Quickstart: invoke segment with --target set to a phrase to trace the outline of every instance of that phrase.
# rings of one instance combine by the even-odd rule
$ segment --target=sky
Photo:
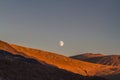
[[[83,53],[94,53],[115,54],[120,54],[120,0],[0,0],[0,40],[6,41],[7,42],[24,46],[28,47],[35,48],[52,52],[64,55],[69,56],[75,55]],[[64,46],[59,46],[59,41],[62,41],[60,40],[64,41]]]

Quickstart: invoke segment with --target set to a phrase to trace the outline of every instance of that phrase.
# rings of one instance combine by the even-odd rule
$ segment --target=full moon
[[[64,42],[62,41],[60,41],[59,44],[60,46],[64,46]]]

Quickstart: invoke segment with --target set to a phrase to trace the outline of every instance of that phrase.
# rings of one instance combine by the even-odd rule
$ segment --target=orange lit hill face
[[[13,53],[17,53],[17,49],[16,51],[13,47],[10,47],[12,46],[7,43],[0,40],[0,49],[3,50]]]
[[[79,60],[74,59],[61,55],[60,55],[53,53],[41,50],[29,48],[16,45],[12,44],[9,44],[5,42],[1,41],[0,40],[1,47],[0,45],[0,50],[4,50],[10,52],[14,54],[18,54],[24,56],[28,58],[32,58],[40,62],[41,62],[41,61],[54,66],[58,67],[58,68],[73,72],[73,73],[77,73],[84,76],[93,76],[95,75],[100,76],[104,76],[112,74],[115,74],[117,70],[117,72],[118,74],[120,69],[117,67],[116,67],[105,65],[92,63]],[[2,47],[3,46],[5,47]],[[117,69],[114,69],[115,68]]]
[[[4,50],[0,50],[0,79],[3,80],[92,80],[90,79],[99,80],[97,79],[102,80],[107,80],[104,78],[100,77],[88,76],[84,76],[70,72],[56,67],[52,65],[47,64],[41,61],[38,62],[37,60],[31,58],[27,58],[23,56],[16,54],[16,55],[11,53]]]
[[[98,65],[94,64],[94,65],[91,63],[80,61],[72,59],[62,55],[60,55],[53,53],[45,51],[34,49],[23,47],[15,45],[10,45],[17,50],[17,51],[22,53],[26,55],[28,56],[26,57],[31,57],[37,59],[39,61],[43,61],[49,64],[51,64],[60,68],[63,69],[73,72],[78,73],[84,75],[88,75],[90,71],[90,75],[94,75],[96,73],[94,72],[93,71],[90,67],[85,67],[89,65],[90,66],[95,68],[94,69],[98,70],[97,69],[97,68],[94,67],[101,67],[102,66]],[[88,71],[88,73],[85,72]],[[74,69],[73,67],[74,64]]]

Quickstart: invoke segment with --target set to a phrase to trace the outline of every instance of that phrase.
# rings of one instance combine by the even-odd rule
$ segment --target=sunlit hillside
[[[105,76],[113,74],[117,72],[118,72],[118,74],[120,69],[112,66],[110,66],[99,64],[92,63],[79,60],[74,59],[61,55],[54,53],[49,52],[42,50],[35,49],[31,48],[24,47],[12,44],[7,43],[2,41],[0,41],[0,44],[2,44],[2,46],[1,45],[0,50],[5,50],[12,53],[13,51],[13,54],[21,55],[27,58],[32,58],[41,62],[41,61],[48,64],[55,66],[61,69],[62,69],[75,73],[85,76],[96,76],[94,75],[101,76]],[[3,45],[5,47],[2,47]]]

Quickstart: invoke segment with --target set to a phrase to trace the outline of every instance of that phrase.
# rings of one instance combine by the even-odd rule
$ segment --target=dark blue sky
[[[9,42],[22,45],[25,46],[36,48],[53,52],[65,55],[75,55],[81,53],[91,52],[96,53],[103,53],[110,54],[114,53],[119,54],[120,52],[120,35],[119,37],[120,31],[120,0],[1,0],[0,3],[0,39]],[[61,39],[62,40],[66,43],[63,47],[59,47],[58,43]]]

